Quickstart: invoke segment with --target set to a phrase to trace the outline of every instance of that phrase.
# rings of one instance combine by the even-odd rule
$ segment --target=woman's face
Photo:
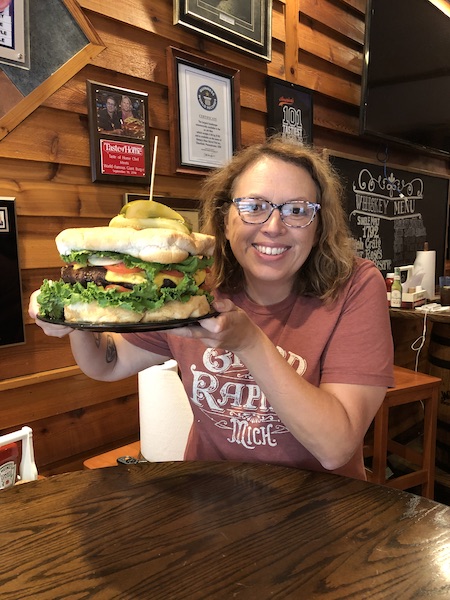
[[[280,301],[287,297],[291,291],[297,273],[308,257],[315,243],[318,223],[317,215],[310,225],[304,228],[297,228],[286,226],[281,219],[280,211],[275,209],[264,224],[247,224],[241,221],[236,205],[232,205],[225,219],[225,235],[236,258],[244,270],[246,281],[246,291],[253,300],[262,304],[272,304]],[[263,157],[240,175],[234,183],[233,197],[259,197],[276,204],[297,200],[317,202],[317,188],[309,173],[303,168],[276,158]]]
[[[125,97],[125,98],[122,99],[121,104],[121,109],[126,112],[129,112],[131,109],[131,103],[130,99]]]

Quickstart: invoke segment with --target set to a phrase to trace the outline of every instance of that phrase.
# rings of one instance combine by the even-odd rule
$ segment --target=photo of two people
[[[97,120],[97,128],[98,132],[140,139],[145,139],[145,119],[143,101],[130,95],[113,93],[105,90],[99,90],[96,96]]]

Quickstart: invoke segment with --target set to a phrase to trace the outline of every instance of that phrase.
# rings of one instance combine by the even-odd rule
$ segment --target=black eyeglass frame
[[[307,228],[314,220],[318,211],[319,211],[322,205],[318,203],[300,200],[276,204],[261,198],[241,197],[239,198],[233,198],[232,202],[237,208],[240,218],[245,224],[254,225],[260,225],[266,223],[272,215],[274,210],[278,209],[280,213],[280,218],[285,226],[295,228]],[[260,222],[256,223],[251,223],[244,220],[239,207],[239,202],[245,200],[250,200],[255,199],[262,200],[271,206],[271,210],[268,215],[267,218]],[[288,204],[301,204],[306,204],[309,208],[313,208],[313,213],[309,222],[303,225],[292,225],[286,222],[285,222],[282,210],[282,207]]]

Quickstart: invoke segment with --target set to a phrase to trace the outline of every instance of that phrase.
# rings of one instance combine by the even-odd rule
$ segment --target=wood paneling
[[[75,364],[67,339],[49,338],[27,316],[28,297],[44,278],[58,278],[61,262],[54,243],[55,235],[65,227],[104,225],[119,211],[126,192],[147,193],[146,186],[91,182],[86,92],[86,79],[149,93],[149,124],[152,144],[154,134],[159,137],[154,193],[176,197],[197,197],[202,178],[172,173],[170,166],[168,87],[166,52],[170,45],[241,70],[241,132],[243,146],[264,140],[266,128],[266,75],[289,80],[314,90],[314,142],[316,146],[372,159],[376,158],[380,145],[359,137],[359,106],[363,53],[365,0],[273,0],[272,61],[267,63],[173,23],[172,0],[123,0],[119,3],[106,3],[101,0],[79,0],[79,5],[105,49],[96,55],[41,102],[29,116],[0,142],[0,195],[16,197],[26,344],[0,348],[0,432],[25,424],[33,426],[38,467],[45,473],[80,467],[83,457],[125,442],[138,435],[136,378],[114,383],[95,382],[83,375]],[[390,151],[390,161],[408,167],[416,167],[440,174],[449,174],[449,166],[444,160],[393,147]],[[14,100],[0,71],[0,103]]]

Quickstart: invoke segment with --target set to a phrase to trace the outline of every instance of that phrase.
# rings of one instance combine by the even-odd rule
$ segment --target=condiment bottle
[[[391,289],[390,300],[390,306],[393,308],[401,308],[402,302],[402,291],[401,280],[400,267],[395,268],[394,278]]]
[[[16,481],[19,458],[19,453],[17,443],[13,442],[5,445],[0,448],[0,489],[6,488],[14,485]]]
[[[386,283],[387,297],[388,305],[390,305],[391,291],[392,285],[394,278],[394,273],[387,273],[385,281]]]

